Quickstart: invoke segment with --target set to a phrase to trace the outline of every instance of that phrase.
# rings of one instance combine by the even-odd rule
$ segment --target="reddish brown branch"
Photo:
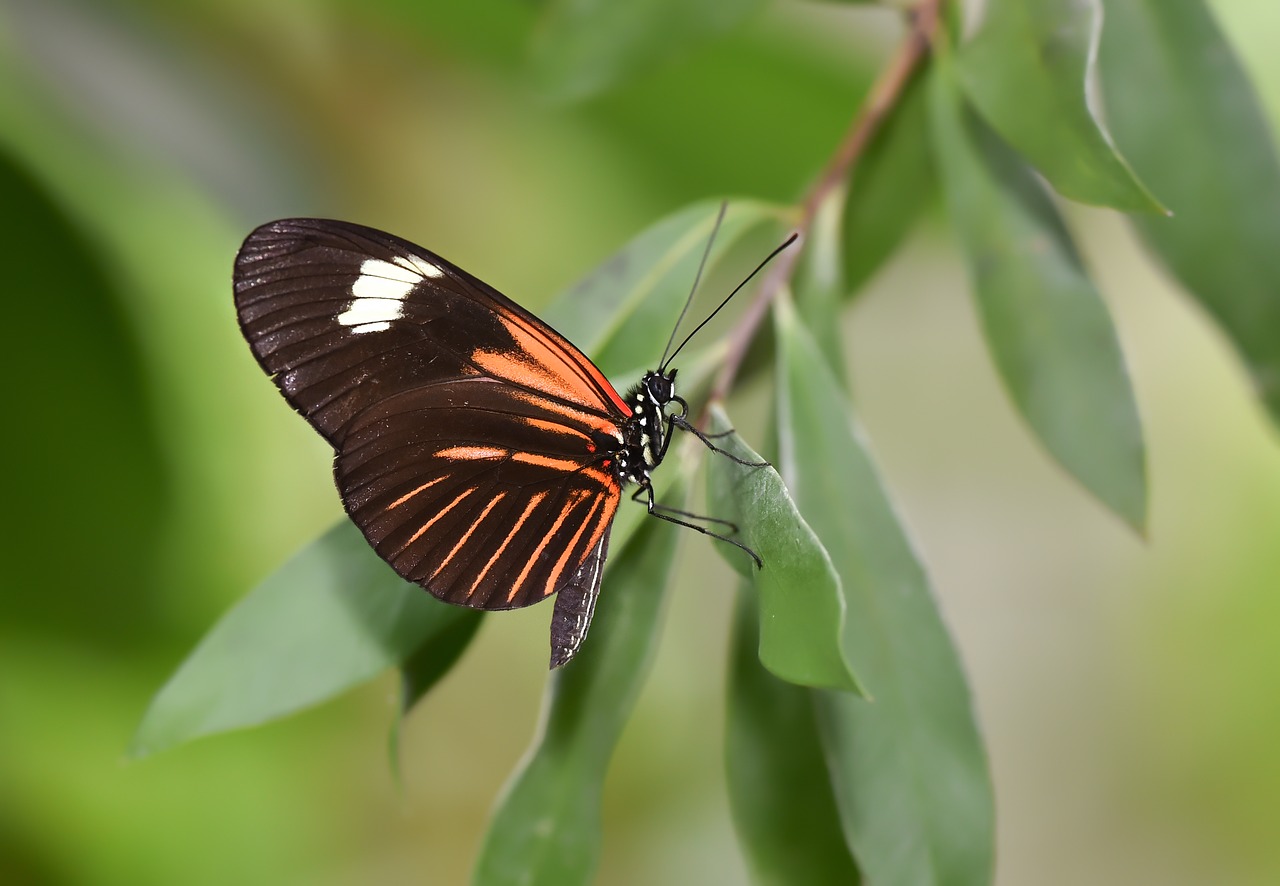
[[[806,194],[800,205],[801,214],[796,229],[800,236],[800,243],[780,255],[766,273],[752,302],[729,335],[729,350],[712,390],[710,402],[723,401],[731,388],[750,344],[777,294],[790,282],[805,238],[821,205],[847,180],[875,134],[897,102],[928,52],[938,26],[943,0],[920,0],[910,12],[910,30],[902,44],[873,84],[845,136],[818,179]]]

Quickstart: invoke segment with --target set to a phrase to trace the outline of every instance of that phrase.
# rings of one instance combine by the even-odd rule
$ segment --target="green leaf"
[[[870,704],[844,692],[814,692],[819,725],[846,838],[867,881],[886,886],[917,886],[990,883],[993,863],[993,798],[984,754],[959,659],[939,615],[925,575],[888,500],[846,396],[788,302],[780,300],[775,308],[778,343],[779,448],[781,472],[802,513],[824,544],[839,575],[847,604],[844,638],[845,653],[874,699]]]
[[[491,821],[473,877],[475,885],[568,886],[590,882],[599,858],[601,838],[601,806],[604,780],[612,753],[645,679],[659,638],[658,625],[680,528],[664,521],[649,518],[625,545],[614,540],[595,617],[588,637],[574,661],[551,673],[539,735],[509,784]],[[670,501],[677,505],[684,497],[678,493]]]
[[[1174,210],[1171,218],[1134,218],[1134,222],[1147,245],[1222,326],[1239,351],[1274,421],[1280,422],[1280,233],[1280,171],[1274,139],[1243,68],[1201,0],[1125,0],[1111,3],[1100,49],[1103,95],[1117,142]]]
[[[967,258],[989,348],[1014,403],[1054,457],[1108,507],[1141,532],[1146,518],[1145,450],[1135,401],[1111,317],[1093,284],[1056,209],[1028,167],[966,106],[944,65],[935,70],[932,103],[933,136],[953,224]]]
[[[482,612],[458,607],[462,611],[457,619],[441,619],[401,663],[401,694],[400,713],[405,715],[423,698],[456,663],[472,640],[481,623]]]
[[[842,266],[845,249],[841,248],[841,210],[846,205],[836,194],[818,207],[808,237],[802,246],[792,246],[803,250],[799,258],[793,283],[797,309],[815,331],[815,336],[830,365],[836,368],[837,375],[844,378],[845,366],[840,315],[847,289]]]
[[[923,71],[917,71],[867,147],[866,151],[853,170],[844,206],[843,227],[845,289],[848,294],[856,293],[895,251],[937,194],[937,182],[927,134],[927,78]]]
[[[4,149],[0,149],[0,203],[9,222],[4,230],[6,342],[0,352],[0,376],[5,379],[6,432],[0,436],[0,459],[9,467],[4,486],[12,517],[6,522],[3,585],[11,590],[0,594],[0,636],[63,636],[63,641],[108,657],[125,654],[138,642],[163,632],[161,592],[151,564],[173,511],[171,464],[162,454],[160,427],[152,402],[152,386],[145,378],[144,354],[124,306],[128,301],[117,269],[98,239],[78,225],[59,196],[49,191]]]
[[[560,297],[542,315],[550,325],[589,354],[607,376],[656,366],[686,301],[721,205],[721,201],[703,201],[678,211],[647,228]],[[706,268],[709,274],[739,241],[762,223],[782,219],[782,210],[765,203],[743,200],[729,203]]]
[[[846,845],[818,733],[812,691],[777,679],[761,666],[757,651],[760,629],[755,596],[744,589],[737,602],[729,673],[725,751],[729,799],[735,827],[754,882],[760,886],[810,886],[814,884],[858,884],[861,877]]]
[[[130,754],[140,757],[204,735],[260,723],[330,698],[409,658],[432,638],[451,633],[460,622],[479,620],[478,612],[442,603],[422,589],[405,582],[378,557],[352,522],[344,520],[285,564],[219,620],[153,700],[134,739]]]
[[[865,695],[845,657],[841,642],[845,606],[839,580],[826,550],[798,512],[782,480],[773,467],[742,465],[723,455],[712,455],[708,464],[708,498],[711,512],[738,525],[738,540],[756,552],[765,566],[756,570],[746,553],[723,542],[716,547],[751,583],[757,594],[760,616],[759,659],[777,677],[795,684],[844,690]],[[744,461],[757,462],[763,460],[736,435],[723,411],[717,406],[711,410],[711,431],[728,436],[716,439],[716,444]]]
[[[989,5],[977,35],[959,51],[958,72],[971,100],[997,132],[1029,159],[1061,195],[1077,200],[1127,211],[1166,212],[1123,159],[1089,104],[1088,95],[1103,17],[1100,0],[1004,0]]]
[[[531,44],[531,70],[536,83],[549,98],[562,101],[577,100],[598,94],[645,70],[650,69],[728,31],[763,5],[762,0],[720,0],[714,3],[692,3],[685,0],[630,0],[620,3],[609,0],[552,0],[543,15]]]
[[[463,617],[451,620],[441,620],[432,631],[424,635],[417,649],[410,652],[400,664],[401,684],[400,702],[391,729],[388,747],[391,767],[397,782],[401,782],[400,753],[400,738],[405,718],[412,709],[455,665],[474,637],[480,625],[483,613],[475,610],[463,610]]]

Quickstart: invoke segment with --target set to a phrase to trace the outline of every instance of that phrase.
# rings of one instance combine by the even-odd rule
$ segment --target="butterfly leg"
[[[702,442],[710,451],[719,453],[730,460],[749,467],[769,467],[769,461],[747,461],[734,455],[726,449],[717,446],[711,441],[733,434],[732,429],[718,434],[704,434],[689,419],[689,403],[686,403],[684,397],[672,397],[671,402],[680,404],[680,411],[667,416],[667,437],[663,440],[662,455],[667,455],[667,447],[671,446],[672,428],[677,428],[688,431]]]
[[[694,515],[672,509],[664,508],[656,503],[652,485],[643,484],[633,497],[636,501],[641,492],[647,493],[646,505],[649,514],[672,523],[697,531],[702,534],[725,542],[735,546],[749,555],[755,563],[757,568],[763,568],[763,562],[756,552],[742,543],[712,531],[706,528],[663,512],[668,511],[704,520],[713,519]],[[715,520],[722,523],[727,521]]]
[[[722,434],[705,434],[697,428],[685,417],[677,413],[669,416],[671,424],[682,430],[686,430],[695,437],[701,440],[710,451],[719,453],[730,460],[749,467],[769,467],[769,461],[749,461],[744,458],[739,458],[727,449],[723,449],[712,442],[713,438],[726,437],[734,431],[726,431]]]
[[[738,532],[738,526],[730,521],[713,517],[700,515],[690,512],[665,506],[660,504],[654,504],[650,511],[660,511],[664,513],[718,524],[727,527],[730,534]],[[638,488],[631,498],[639,503],[647,488],[642,486]]]

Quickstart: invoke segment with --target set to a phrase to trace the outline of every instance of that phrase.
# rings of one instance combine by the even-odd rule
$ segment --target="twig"
[[[795,230],[800,236],[800,244],[780,254],[764,277],[753,301],[729,335],[729,350],[712,390],[709,403],[721,401],[728,395],[750,345],[772,302],[791,279],[805,238],[821,205],[850,175],[873,137],[901,96],[916,70],[927,54],[938,26],[943,0],[920,0],[910,13],[910,32],[872,86],[846,134],[821,175],[807,193],[800,205],[801,215]]]

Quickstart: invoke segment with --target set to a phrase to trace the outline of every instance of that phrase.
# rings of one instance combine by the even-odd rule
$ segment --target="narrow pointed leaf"
[[[344,520],[295,556],[229,611],[211,630],[154,699],[136,735],[131,752],[140,757],[204,735],[261,723],[332,697],[400,663],[435,637],[451,632],[458,624],[477,621],[479,613],[444,603],[400,578],[375,554],[353,523]]]
[[[462,611],[462,616],[454,619],[441,619],[432,631],[423,637],[418,647],[410,652],[400,664],[401,678],[400,714],[407,714],[439,681],[457,662],[473,638],[481,623],[483,612],[459,607]]]
[[[555,301],[541,316],[552,326],[585,351],[607,375],[657,365],[694,282],[699,264],[721,207],[720,201],[704,201],[685,208],[648,227]],[[730,202],[708,261],[708,272],[744,237],[762,223],[781,218],[780,209],[763,203],[745,200]]]
[[[173,467],[165,455],[144,354],[124,309],[129,297],[118,267],[105,259],[101,241],[84,230],[62,200],[0,145],[0,202],[10,223],[6,231],[5,322],[9,333],[0,358],[0,377],[5,378],[6,431],[0,439],[0,459],[8,466],[4,495],[15,505],[5,531],[4,593],[0,593],[0,633],[11,637],[57,635],[77,647],[104,655],[126,654],[140,639],[160,633],[160,589],[154,575],[155,548],[173,514]]]
[[[490,824],[473,877],[474,886],[526,885],[571,886],[590,883],[600,855],[602,787],[612,753],[646,677],[658,639],[658,623],[680,528],[664,521],[649,518],[626,545],[613,545],[591,631],[576,659],[550,675],[539,735],[507,787]]]
[[[991,784],[960,661],[938,611],[925,574],[889,502],[846,396],[788,303],[777,304],[780,469],[800,509],[830,553],[848,603],[843,646],[874,700],[871,704],[846,693],[815,691],[819,726],[845,835],[866,881],[887,886],[988,884],[992,877],[994,816]]]
[[[890,258],[934,199],[937,192],[937,179],[928,143],[926,74],[918,70],[868,145],[865,153],[853,169],[845,202],[843,226],[845,292],[855,294]]]
[[[847,290],[844,280],[841,214],[844,204],[834,195],[819,207],[799,259],[794,287],[797,308],[813,329],[818,330],[816,337],[828,361],[842,378],[845,371],[840,313]]]
[[[738,525],[737,539],[756,552],[765,565],[757,570],[745,552],[722,542],[716,548],[747,578],[755,591],[759,609],[759,657],[762,664],[779,678],[800,685],[830,688],[865,695],[845,656],[841,640],[846,614],[840,582],[825,548],[798,512],[780,476],[772,466],[754,467],[712,454],[707,470],[710,511]],[[712,409],[711,431],[730,435],[717,439],[716,444],[744,461],[758,462],[762,460],[736,435],[722,409]]]
[[[1140,532],[1146,519],[1145,452],[1138,412],[1114,326],[1105,305],[1089,277],[1059,214],[1029,168],[966,106],[945,68],[936,70],[932,99],[933,136],[953,224],[967,259],[988,345],[1013,402],[1052,455],[1094,495]]]
[[[470,644],[481,623],[484,612],[464,609],[465,615],[456,619],[440,621],[433,630],[426,634],[417,648],[409,652],[400,664],[401,684],[400,702],[391,726],[388,746],[390,766],[397,783],[402,784],[400,761],[400,738],[406,716],[455,665]]]
[[[1116,0],[1110,3],[1100,53],[1104,101],[1118,143],[1175,213],[1171,218],[1134,218],[1134,224],[1152,251],[1221,325],[1239,351],[1274,421],[1280,422],[1280,243],[1280,170],[1275,141],[1246,73],[1202,0]]]
[[[1061,195],[1083,202],[1108,206],[1125,211],[1158,212],[1166,211],[1132,171],[1090,106],[1088,97],[1103,19],[1101,0],[1003,0],[989,5],[977,35],[959,52],[958,70],[969,97],[994,129],[1036,166]]]
[[[683,0],[631,0],[622,4],[608,0],[552,0],[545,10],[531,46],[531,70],[535,82],[548,97],[559,101],[578,100],[604,92],[638,73],[653,68],[703,42],[724,34],[763,5],[761,0],[719,0],[715,3],[690,3]]]
[[[810,886],[817,883],[856,886],[861,877],[845,842],[816,723],[812,691],[778,679],[761,666],[758,651],[760,631],[758,609],[753,592],[744,587],[737,604],[730,664],[725,748],[729,798],[735,828],[754,883],[762,886]]]

